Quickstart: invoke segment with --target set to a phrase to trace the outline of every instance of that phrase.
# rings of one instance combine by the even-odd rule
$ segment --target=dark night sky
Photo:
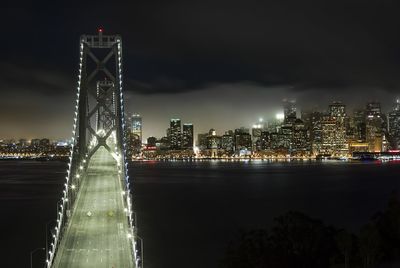
[[[72,128],[74,87],[77,77],[79,35],[85,33],[94,34],[99,26],[104,27],[106,34],[120,33],[123,37],[125,88],[128,111],[142,113],[144,120],[144,136],[164,134],[169,118],[178,117],[184,121],[194,123],[196,132],[216,128],[218,132],[240,126],[249,126],[260,117],[269,118],[280,110],[281,101],[284,97],[297,99],[299,108],[319,106],[323,110],[331,100],[341,100],[351,108],[364,106],[366,101],[379,99],[387,110],[396,97],[400,96],[400,3],[396,1],[357,1],[353,0],[317,1],[283,0],[267,1],[131,1],[127,4],[74,4],[53,6],[54,2],[26,3],[18,7],[2,7],[1,23],[2,27],[0,66],[0,137],[40,137],[67,138]]]

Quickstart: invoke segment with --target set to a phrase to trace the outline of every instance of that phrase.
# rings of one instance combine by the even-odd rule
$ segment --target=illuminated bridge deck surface
[[[105,148],[101,147],[92,157],[88,168],[86,177],[82,181],[82,185],[76,201],[75,211],[72,213],[72,217],[61,242],[56,255],[53,267],[103,267],[116,268],[125,267],[129,268],[134,266],[130,241],[127,235],[129,230],[127,218],[125,214],[121,192],[122,188],[121,183],[118,178],[117,164],[115,160]],[[91,216],[87,215],[90,210]]]

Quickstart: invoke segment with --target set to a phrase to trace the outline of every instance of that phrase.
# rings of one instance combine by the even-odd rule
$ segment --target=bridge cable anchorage
[[[128,238],[131,245],[132,261],[137,268],[143,267],[143,256],[139,256],[136,239],[140,239],[136,232],[135,223],[132,217],[135,213],[132,209],[131,196],[129,184],[128,167],[126,155],[126,148],[124,104],[122,81],[122,41],[120,35],[106,35],[99,29],[98,35],[82,35],[80,39],[79,50],[78,80],[76,90],[76,95],[70,151],[67,173],[61,198],[57,204],[57,213],[56,224],[48,252],[46,252],[46,268],[58,267],[62,252],[62,243],[68,239],[69,234],[68,230],[72,223],[75,210],[78,205],[77,200],[82,184],[85,180],[86,171],[93,155],[103,146],[110,154],[117,156],[118,162],[122,162],[118,167],[118,173],[125,178],[121,180],[124,184],[122,199],[125,208],[128,226]],[[142,240],[139,252],[143,252]]]

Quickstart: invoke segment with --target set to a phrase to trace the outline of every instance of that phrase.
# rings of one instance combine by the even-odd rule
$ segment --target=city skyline
[[[331,102],[327,108],[319,111],[314,107],[301,110],[297,109],[296,101],[292,99],[282,99],[282,113],[276,114],[275,118],[264,120],[260,118],[250,127],[243,126],[225,130],[219,133],[214,128],[210,128],[207,132],[203,131],[194,132],[195,127],[193,123],[184,122],[179,118],[170,118],[168,127],[162,136],[143,137],[143,119],[140,114],[134,113],[126,116],[125,129],[128,152],[132,159],[189,158],[245,158],[250,157],[261,159],[287,158],[316,159],[327,157],[335,159],[357,159],[361,157],[369,157],[398,158],[400,147],[400,99],[396,100],[391,110],[385,114],[379,102],[367,102],[364,108],[348,112],[345,103],[338,101]],[[23,139],[15,141],[0,140],[1,154],[4,158],[21,157],[63,157],[68,147],[72,145],[72,140],[68,143],[53,142],[47,138],[29,140]]]
[[[362,105],[352,106],[352,105],[340,100],[327,101],[326,105],[322,105],[320,101],[318,105],[304,106],[295,99],[284,98],[276,102],[276,108],[269,109],[269,113],[259,113],[255,115],[240,114],[240,109],[235,113],[236,108],[232,110],[228,120],[221,118],[217,112],[214,117],[208,117],[204,120],[195,120],[190,118],[196,118],[190,110],[179,113],[170,113],[172,116],[168,114],[153,115],[157,120],[152,120],[144,114],[137,111],[131,111],[129,105],[127,105],[127,115],[137,115],[141,117],[143,121],[141,138],[145,144],[147,137],[161,137],[166,136],[166,129],[171,118],[180,118],[182,122],[194,124],[196,126],[194,131],[195,141],[197,138],[197,134],[208,132],[211,128],[216,130],[219,134],[223,134],[226,130],[230,130],[242,127],[250,128],[261,119],[266,122],[275,120],[277,115],[285,113],[283,105],[285,99],[294,100],[297,111],[297,117],[301,119],[301,110],[308,111],[313,110],[323,112],[328,112],[328,106],[332,103],[338,101],[346,105],[346,112],[348,116],[352,115],[354,111],[365,108],[365,106],[369,101],[362,103],[358,101]],[[59,140],[69,140],[70,127],[68,123],[64,123],[66,130],[65,136],[57,129],[61,135],[51,135],[48,131],[37,132],[33,129],[25,128],[24,133],[39,133],[30,135],[3,135],[4,127],[0,131],[0,139],[8,140],[12,139],[16,140],[23,139],[29,140],[39,138],[49,138],[54,141]],[[382,112],[389,113],[400,98],[395,98],[392,102],[385,105],[378,100],[372,100],[380,103],[382,108]],[[243,121],[238,120],[238,118],[243,119]],[[224,112],[223,115],[230,113]],[[232,113],[236,116],[232,117]],[[232,118],[237,120],[231,120]],[[199,123],[199,121],[204,123]]]

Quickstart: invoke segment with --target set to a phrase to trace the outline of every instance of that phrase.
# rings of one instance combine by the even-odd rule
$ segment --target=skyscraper
[[[260,143],[259,141],[261,137],[262,131],[266,130],[265,129],[265,126],[264,121],[263,123],[261,119],[258,123],[253,125],[251,130],[252,134],[253,151],[257,151],[258,150],[257,148],[257,144],[259,145]],[[258,146],[259,147],[261,146]]]
[[[367,141],[366,140],[366,111],[361,109],[362,110],[355,110],[351,119],[350,124],[352,138],[356,141],[363,142]]]
[[[140,153],[142,144],[142,117],[138,114],[133,114],[130,118],[131,125],[130,128],[130,133],[128,133],[129,141],[128,141],[130,149],[130,153],[134,155]]]
[[[217,135],[215,129],[210,129],[207,138],[207,149],[209,149],[210,155],[212,157],[218,157],[218,152],[221,147],[221,137]]]
[[[252,127],[252,133],[253,141],[255,141],[259,138],[261,137],[261,133],[264,129],[265,131],[264,124],[258,123],[260,124],[254,124]]]
[[[310,142],[309,133],[304,123],[301,119],[296,119],[293,125],[292,132],[292,145],[291,143],[292,148],[290,149],[292,149],[291,153],[300,156],[304,156],[309,154],[310,150]]]
[[[279,132],[280,139],[282,150],[283,148],[289,150],[286,152],[290,154],[292,152],[293,132],[293,126],[295,122],[296,119],[294,119],[294,120],[289,123],[289,122],[282,125]]]
[[[381,113],[381,107],[379,102],[370,102],[368,103],[367,103],[366,107],[366,111],[367,115],[380,115]]]
[[[380,103],[376,102],[369,102],[366,107],[366,142],[368,143],[368,147],[370,152],[382,152],[383,128],[383,120],[381,116],[381,110]]]
[[[398,99],[395,104],[392,111],[389,114],[389,137],[390,149],[395,150],[396,150],[400,149],[400,100]]]
[[[234,152],[234,136],[233,131],[226,131],[224,135],[221,138],[221,148],[225,150],[226,153],[231,154]]]
[[[296,101],[294,100],[289,100],[285,99],[283,100],[284,116],[284,123],[294,123],[294,122],[296,119]]]
[[[235,144],[235,151],[237,155],[247,154],[251,154],[252,148],[252,143],[251,136],[249,133],[249,129],[242,127],[238,129],[235,129],[235,134],[234,138]]]
[[[193,149],[193,138],[194,133],[193,124],[189,123],[185,123],[186,124],[183,124],[182,143],[182,149]]]
[[[131,119],[130,117],[131,125],[131,133],[136,136],[141,142],[142,138],[142,117],[138,114],[132,114]]]
[[[271,148],[271,142],[270,133],[267,131],[262,131],[260,139],[257,141],[256,146],[256,150],[259,151],[263,150],[267,150]]]
[[[309,124],[310,135],[311,149],[313,154],[315,155],[320,153],[321,152],[322,144],[322,127],[323,113],[315,111],[310,114],[310,118],[305,121]]]
[[[178,150],[181,149],[182,145],[181,125],[181,120],[179,119],[171,119],[170,122],[169,135],[170,149],[174,150]]]
[[[321,132],[322,136],[321,138],[322,142],[320,150],[320,154],[326,154],[331,155],[335,154],[336,146],[336,120],[332,119],[330,115],[325,115],[322,117],[321,124],[321,128],[322,126]]]
[[[331,120],[335,121],[336,126],[334,134],[334,139],[333,154],[340,155],[344,155],[348,153],[348,144],[346,134],[346,106],[340,102],[333,102],[329,107],[329,115]]]

